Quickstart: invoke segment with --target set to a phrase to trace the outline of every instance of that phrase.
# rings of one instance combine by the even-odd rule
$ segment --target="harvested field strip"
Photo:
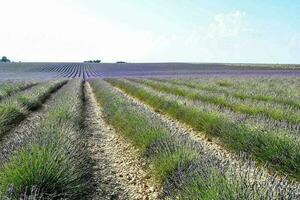
[[[150,174],[145,172],[145,161],[139,158],[139,153],[137,149],[119,134],[116,133],[113,128],[107,125],[104,121],[102,110],[102,108],[98,106],[89,84],[87,82],[85,85],[86,107],[85,124],[87,133],[89,133],[88,138],[88,144],[91,156],[94,161],[94,178],[97,185],[96,193],[93,198],[98,200],[115,199],[125,200],[130,199],[151,199],[149,200],[157,199],[157,190],[154,185],[149,181],[151,176]]]
[[[249,102],[232,98],[228,98],[227,96],[223,95],[217,95],[205,92],[201,92],[197,90],[194,90],[183,87],[170,84],[155,82],[156,81],[137,79],[130,79],[147,85],[155,89],[177,95],[185,97],[192,100],[199,100],[205,102],[214,104],[223,107],[228,108],[234,111],[256,116],[257,115],[263,115],[272,119],[280,121],[285,121],[289,123],[297,125],[300,124],[300,112],[284,107],[277,106],[273,104],[262,104],[258,102]]]
[[[86,178],[88,177],[89,170],[87,169],[86,158],[86,149],[80,138],[81,137],[79,132],[81,121],[81,110],[82,104],[81,81],[74,81],[65,93],[56,99],[56,107],[48,113],[46,117],[37,128],[23,144],[21,148],[13,152],[0,170],[0,191],[5,194],[9,187],[10,197],[17,198],[30,198],[31,193],[32,194],[31,198],[56,199],[84,199],[88,191]]]
[[[17,92],[28,89],[29,88],[38,84],[34,82],[20,82],[22,83],[16,82],[18,83],[0,83],[0,101],[4,98],[12,95]]]
[[[249,99],[260,101],[271,102],[291,106],[295,108],[300,109],[300,102],[298,94],[296,89],[292,90],[290,85],[286,85],[286,87],[282,86],[279,88],[284,88],[285,91],[282,90],[276,91],[276,87],[273,88],[265,86],[265,88],[261,89],[261,83],[254,85],[240,85],[236,84],[236,87],[230,89],[226,88],[218,87],[214,85],[211,85],[190,81],[175,79],[152,79],[163,82],[167,82],[181,86],[185,86],[190,88],[202,90],[217,93],[222,93],[226,95],[226,96],[230,96],[244,100]],[[298,85],[300,88],[299,83],[294,83],[294,85]],[[255,89],[259,87],[259,90]],[[279,80],[278,82],[283,83]]]
[[[50,81],[31,88],[29,91],[25,91],[5,100],[0,103],[0,138],[10,129],[24,119],[29,112],[29,111],[34,110],[40,107],[44,101],[48,98],[50,94],[58,89],[68,81],[62,80],[58,81]]]
[[[181,102],[175,99],[167,98],[164,96],[159,96],[148,91],[141,87],[127,81],[114,79],[107,80],[113,85],[121,89],[130,95],[134,96],[153,107],[158,111],[165,113],[176,119],[189,125],[198,131],[204,131],[207,136],[210,137],[216,138],[228,149],[237,153],[244,152],[251,155],[260,163],[264,164],[268,163],[268,167],[279,172],[287,175],[298,180],[300,179],[300,162],[298,158],[300,157],[300,149],[299,140],[280,134],[275,134],[271,131],[256,129],[251,129],[242,124],[233,123],[229,120],[223,117],[220,117],[217,113],[199,109]]]
[[[102,106],[106,121],[111,124],[137,147],[148,163],[150,171],[163,188],[163,192],[159,198],[168,197],[172,199],[189,199],[193,197],[212,199],[218,199],[222,197],[229,199],[239,199],[243,197],[250,199],[277,199],[289,197],[296,195],[297,188],[289,187],[282,190],[278,186],[283,184],[273,185],[276,181],[266,178],[262,181],[255,180],[249,182],[249,177],[242,173],[236,168],[237,171],[229,171],[227,162],[220,159],[213,153],[207,151],[200,143],[196,143],[187,136],[177,133],[176,129],[168,127],[161,119],[141,106],[133,102],[114,89],[106,83],[100,80],[90,81],[98,101]],[[195,188],[198,183],[200,187]],[[259,177],[254,175],[253,177]]]

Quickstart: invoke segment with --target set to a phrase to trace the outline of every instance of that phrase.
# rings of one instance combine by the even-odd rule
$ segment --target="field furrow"
[[[24,137],[23,142],[5,161],[0,170],[0,191],[4,192],[9,189],[10,195],[16,198],[29,198],[38,199],[42,198],[51,199],[85,199],[90,192],[91,186],[87,185],[90,171],[88,163],[88,156],[85,145],[82,139],[82,133],[80,132],[82,119],[81,118],[82,103],[81,82],[76,80],[63,89],[66,89],[62,95],[56,97],[54,101],[54,108],[50,110],[37,126],[37,127],[29,131],[28,137]]]
[[[43,120],[44,122],[47,115],[48,115],[51,110],[55,109],[56,103],[56,98],[57,98],[62,95],[66,92],[68,88],[70,83],[66,83],[65,85],[62,85],[62,87],[53,92],[53,94],[47,99],[45,101],[42,106],[38,109],[28,114],[28,116],[15,127],[11,130],[7,133],[9,134],[4,135],[0,143],[0,146],[2,150],[0,152],[0,159],[2,162],[0,163],[1,167],[5,160],[6,160],[10,157],[11,153],[17,150],[25,143],[26,143],[26,139],[30,138],[33,133],[34,135],[34,133],[40,125]]]
[[[62,73],[61,71],[60,76],[67,77],[68,77],[69,71],[71,67],[71,65],[67,65],[69,66],[64,67]]]
[[[4,135],[14,126],[24,119],[30,112],[39,108],[43,103],[51,94],[67,82],[64,80],[60,80],[58,81],[51,81],[40,84],[31,88],[27,91],[22,92],[5,100],[0,103],[0,139]]]
[[[10,96],[16,93],[30,88],[38,84],[39,83],[33,82],[29,82],[29,81],[27,82],[14,82],[6,83],[8,82],[1,83],[0,81],[0,101],[5,98]]]
[[[289,107],[266,103],[262,103],[258,101],[254,100],[250,101],[245,100],[241,100],[234,97],[230,97],[220,94],[215,94],[208,92],[202,92],[198,90],[189,89],[183,86],[180,87],[178,86],[166,83],[157,82],[149,80],[135,79],[130,79],[132,80],[149,86],[157,90],[185,97],[192,100],[198,100],[233,110],[234,111],[256,116],[258,115],[262,115],[275,120],[281,121],[285,121],[292,124],[296,125],[300,125],[300,110],[296,110]]]
[[[139,158],[138,150],[125,139],[115,132],[113,128],[106,124],[102,111],[103,109],[98,106],[88,82],[85,86],[86,102],[86,115],[85,120],[87,131],[89,134],[89,141],[88,146],[95,164],[94,169],[95,167],[94,177],[98,187],[97,187],[95,199],[155,199],[155,188],[149,183],[149,174],[145,172],[142,165],[145,161]]]
[[[300,87],[300,82],[296,78],[294,82],[289,79],[280,78],[262,79],[263,78],[258,79],[248,80],[244,81],[239,79],[238,80],[228,81],[228,79],[217,81],[217,78],[207,79],[207,83],[203,80],[199,80],[171,79],[160,79],[154,78],[154,80],[171,83],[180,86],[185,86],[193,89],[197,89],[201,91],[206,91],[218,94],[223,94],[227,96],[232,97],[238,98],[242,100],[248,100],[246,99],[268,102],[272,102],[276,103],[290,106],[295,108],[300,109],[300,100],[299,98],[300,94],[297,88]],[[277,84],[273,84],[276,80]]]
[[[121,61],[122,55],[116,63],[104,63],[99,60],[90,59],[83,62],[64,62],[58,63],[22,62],[0,63],[0,200],[76,199],[115,200],[199,200],[300,200],[300,68],[296,65],[189,63],[129,63]]]
[[[281,121],[268,118],[262,115],[250,115],[246,113],[236,112],[230,109],[219,106],[208,102],[197,100],[193,100],[181,95],[174,94],[172,93],[159,90],[145,84],[140,83],[136,81],[135,82],[129,81],[135,85],[143,88],[149,92],[154,93],[152,94],[176,101],[181,102],[181,103],[210,113],[214,113],[237,124],[242,124],[251,129],[255,128],[256,129],[260,129],[268,132],[271,131],[278,134],[288,134],[292,137],[297,137],[300,133],[300,125],[296,124],[296,125],[289,123],[285,121]],[[194,94],[192,93],[189,95],[193,96]]]
[[[292,187],[289,187],[282,190],[277,186],[285,184],[273,180],[273,176],[258,176],[261,172],[251,170],[251,165],[247,164],[233,169],[225,162],[226,156],[220,160],[216,153],[212,152],[202,143],[193,139],[189,135],[178,132],[179,130],[171,126],[150,110],[128,98],[102,81],[93,80],[91,84],[99,102],[103,107],[105,115],[105,119],[136,146],[148,163],[149,169],[159,184],[164,188],[160,198],[164,197],[174,199],[178,197],[184,199],[188,199],[194,196],[201,198],[207,195],[208,199],[215,199],[222,196],[231,199],[238,199],[242,197],[253,199],[259,198],[266,199],[277,199],[294,195],[297,189]],[[199,183],[199,189],[193,187]],[[209,190],[213,190],[213,193],[208,193]],[[276,182],[276,186],[272,185]],[[284,190],[284,194],[280,192]]]
[[[69,78],[73,78],[74,77],[76,72],[76,68],[72,67],[71,66],[71,70],[69,72]]]
[[[300,164],[298,160],[300,149],[299,140],[290,136],[269,131],[264,129],[250,128],[245,125],[231,121],[218,113],[207,110],[203,110],[181,101],[177,98],[168,98],[168,96],[156,94],[142,87],[123,80],[110,79],[109,82],[129,94],[134,96],[155,108],[157,111],[165,113],[178,120],[191,126],[197,131],[204,132],[209,137],[218,140],[223,146],[232,151],[237,153],[244,152],[254,157],[259,163],[263,164],[268,163],[269,168],[290,176],[299,180],[300,173],[299,168]]]

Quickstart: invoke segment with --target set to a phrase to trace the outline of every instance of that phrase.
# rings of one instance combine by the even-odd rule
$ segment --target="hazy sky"
[[[300,0],[209,0],[73,0],[0,0],[0,55],[5,55],[16,61],[82,61],[88,59],[101,59],[106,62],[113,62],[119,60],[142,62],[160,62],[169,61],[192,62],[258,62],[281,63],[300,63]]]

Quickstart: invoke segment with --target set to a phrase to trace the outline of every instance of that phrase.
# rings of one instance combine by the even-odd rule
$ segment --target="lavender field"
[[[300,67],[296,65],[221,64],[163,63],[100,63],[2,63],[0,67],[0,199],[170,199],[279,199],[300,199]]]
[[[280,75],[287,76],[300,76],[300,65],[287,65],[247,64],[222,64],[204,63],[200,64],[194,63],[103,63],[99,64],[91,63],[0,63],[0,80],[19,79],[40,79],[60,77],[67,78],[75,78],[77,77],[87,79],[97,77],[132,77],[141,76],[145,77],[158,76],[209,76],[213,75],[222,76],[231,76],[235,75],[248,76],[256,76],[260,75],[273,76],[273,75],[280,76]]]

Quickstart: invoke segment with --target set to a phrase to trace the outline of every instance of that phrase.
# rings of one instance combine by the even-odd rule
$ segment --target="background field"
[[[254,76],[261,75],[277,75],[298,76],[300,73],[299,65],[278,65],[256,64],[224,64],[204,63],[200,64],[182,63],[127,63],[123,64],[105,63],[98,64],[76,63],[0,63],[0,79],[32,79],[36,78],[41,79],[57,77],[65,77],[69,78],[80,77],[84,78],[101,77],[136,76],[168,76],[197,75],[239,75],[246,76],[250,75]]]

